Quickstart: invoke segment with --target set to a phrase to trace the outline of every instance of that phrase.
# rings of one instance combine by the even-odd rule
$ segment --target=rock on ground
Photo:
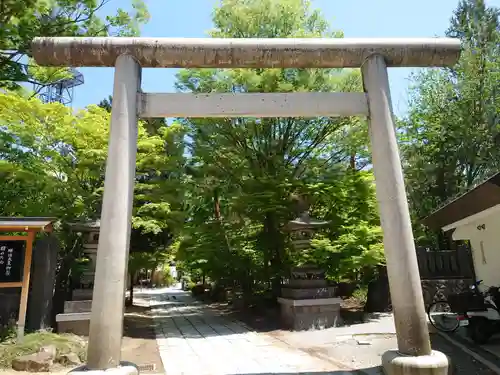
[[[22,356],[15,358],[12,362],[12,368],[17,371],[38,372],[48,372],[53,362],[54,357],[51,354],[53,353],[43,352],[39,352],[31,354]]]
[[[65,354],[62,354],[57,356],[56,361],[60,364],[64,366],[76,366],[81,364],[80,358],[79,358],[77,354],[73,353],[69,353]]]

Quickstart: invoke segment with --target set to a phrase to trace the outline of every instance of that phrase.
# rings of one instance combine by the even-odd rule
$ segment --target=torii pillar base
[[[103,370],[92,370],[85,366],[81,366],[69,372],[68,375],[139,375],[138,367],[134,364],[126,361],[122,361],[119,366]]]
[[[449,358],[443,353],[436,351],[432,351],[430,355],[418,356],[410,356],[402,354],[395,350],[391,350],[384,353],[382,357],[382,364],[385,375],[449,375],[449,368],[451,368]]]

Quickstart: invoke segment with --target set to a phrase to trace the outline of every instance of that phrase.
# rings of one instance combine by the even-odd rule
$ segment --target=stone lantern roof
[[[99,232],[100,228],[100,220],[96,220],[94,221],[88,220],[90,221],[84,221],[71,223],[67,223],[72,230],[80,232]]]
[[[329,224],[329,221],[323,221],[311,218],[308,211],[306,211],[301,214],[295,219],[288,222],[285,226],[285,230],[290,232],[304,230],[311,230],[320,228],[325,226]]]

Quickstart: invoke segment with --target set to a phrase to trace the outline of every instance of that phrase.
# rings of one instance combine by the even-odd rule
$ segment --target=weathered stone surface
[[[295,288],[284,287],[282,290],[282,298],[301,299],[307,299],[326,298],[330,298],[335,297],[336,293],[336,287],[307,288]]]
[[[53,345],[47,345],[42,347],[41,347],[39,351],[41,353],[47,353],[52,357],[50,358],[55,359],[57,354],[57,348]]]
[[[62,321],[57,322],[57,328],[59,333],[72,333],[79,336],[89,336],[89,329],[90,319],[87,320]]]
[[[64,313],[71,313],[86,312],[90,312],[91,310],[92,300],[74,300],[72,301],[66,301],[64,305]]]
[[[342,320],[340,314],[340,304],[304,306],[295,306],[282,304],[281,307],[282,323],[288,328],[295,331],[322,329],[340,325]]]
[[[288,287],[293,288],[299,289],[300,288],[318,288],[327,287],[328,284],[326,280],[316,279],[309,280],[303,279],[290,279],[287,285]]]
[[[58,356],[57,355],[56,361],[62,365],[65,366],[76,366],[81,364],[81,360],[80,359],[76,353],[69,353],[65,354],[62,354]]]
[[[93,296],[93,289],[77,289],[73,290],[72,300],[75,301],[81,301],[92,300]]]
[[[407,39],[342,39],[340,43],[336,38],[308,39],[307,41],[290,39],[254,39],[240,38],[236,39],[170,38],[67,38],[34,38],[31,49],[36,61],[39,65],[57,66],[114,66],[118,56],[125,54],[133,56],[142,67],[205,68],[342,68],[359,68],[367,57],[376,54],[383,55],[389,67],[400,66],[408,67],[453,66],[460,56],[460,44],[457,40],[445,38]]]
[[[402,354],[395,350],[391,350],[383,354],[382,361],[383,368],[386,375],[448,375],[450,365],[448,357],[443,353],[436,351],[432,351],[431,355],[421,356],[407,356]]]
[[[45,352],[39,352],[15,358],[12,362],[12,368],[17,371],[36,372],[48,372],[50,369],[50,367],[53,363],[53,357],[51,353]]]

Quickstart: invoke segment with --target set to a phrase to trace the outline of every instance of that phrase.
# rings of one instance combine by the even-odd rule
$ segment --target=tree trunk
[[[56,323],[55,319],[56,315],[64,311],[64,305],[65,301],[69,299],[69,289],[70,283],[69,283],[71,267],[71,264],[73,260],[73,257],[67,255],[60,260],[61,264],[57,272],[52,303],[51,321],[53,327],[56,327]]]
[[[282,251],[283,253],[281,235],[278,228],[274,214],[268,213],[265,218],[264,225],[265,241],[267,245],[270,256],[271,270],[272,273],[271,278],[271,285],[273,297],[276,298],[281,295],[281,287],[282,259]]]
[[[350,160],[349,165],[350,163],[350,167],[352,170],[356,170],[356,154],[352,154],[351,156],[350,154]]]
[[[155,273],[156,271],[154,267],[152,270],[151,268],[150,281],[150,287],[153,287],[154,283],[154,279]]]
[[[217,220],[219,220],[221,219],[220,208],[220,200],[217,188],[215,188],[213,193],[214,209],[214,215]]]
[[[131,272],[130,277],[130,290],[129,303],[131,307],[133,304],[133,298],[134,280],[134,276]]]

